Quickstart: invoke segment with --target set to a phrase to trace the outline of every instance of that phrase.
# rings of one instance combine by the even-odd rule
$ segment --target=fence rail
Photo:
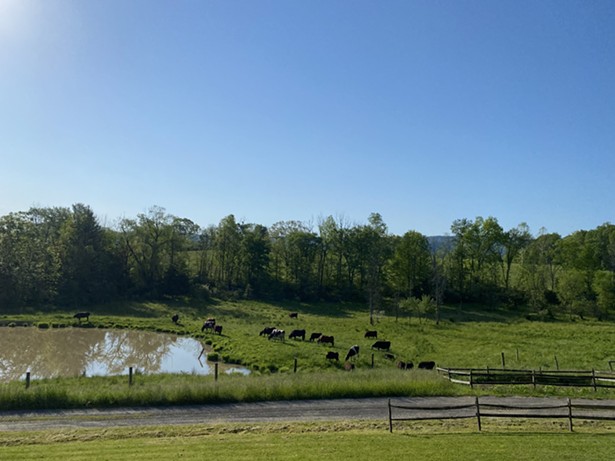
[[[389,399],[388,403],[389,431],[393,433],[393,421],[414,421],[476,418],[478,430],[482,431],[482,418],[533,418],[556,419],[567,419],[569,430],[573,432],[573,420],[610,420],[615,421],[615,404],[572,402],[569,397],[564,403],[540,404],[508,404],[481,402],[477,396],[474,401],[460,404],[433,406],[415,405],[403,403],[394,403]]]
[[[531,370],[499,369],[444,368],[438,367],[437,371],[452,382],[471,386],[478,385],[531,385],[535,387],[538,385],[580,387],[607,388],[615,388],[615,373],[608,371],[584,370],[559,370],[555,371]]]

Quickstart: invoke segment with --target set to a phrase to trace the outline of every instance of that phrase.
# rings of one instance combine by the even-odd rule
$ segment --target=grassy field
[[[505,354],[507,368],[551,369],[586,369],[608,370],[615,338],[615,328],[612,322],[582,321],[529,322],[518,312],[468,307],[443,308],[441,323],[412,317],[396,317],[393,312],[379,313],[375,325],[370,325],[365,306],[338,304],[278,304],[244,301],[236,302],[177,300],[168,303],[130,303],[99,306],[91,309],[90,322],[84,322],[80,327],[103,328],[134,328],[192,336],[213,348],[213,355],[226,362],[241,364],[253,370],[250,377],[224,376],[216,383],[213,379],[187,375],[137,376],[135,385],[129,388],[124,377],[92,378],[68,378],[34,381],[28,390],[19,382],[0,385],[0,409],[201,403],[227,401],[248,401],[272,399],[321,398],[410,395],[509,394],[612,398],[614,391],[583,388],[511,387],[498,386],[471,390],[466,387],[451,384],[433,373],[398,370],[394,360],[414,361],[433,360],[443,367],[501,367],[501,353]],[[79,325],[70,312],[57,311],[50,313],[32,312],[0,316],[0,325],[33,325],[42,328],[59,328]],[[258,334],[264,326],[275,326],[286,330],[305,329],[308,334],[318,331],[335,337],[335,347],[300,340],[270,341]],[[370,350],[373,340],[363,338],[368,329],[378,330],[378,338],[390,340],[395,360],[386,359],[383,351]],[[360,344],[362,351],[350,374],[344,368],[343,359],[349,346]],[[200,328],[206,317],[215,317],[223,327],[223,335],[201,333]],[[338,351],[342,360],[338,362],[325,360],[325,353],[329,350]],[[173,313],[180,313],[180,324],[175,326],[170,319]],[[289,312],[298,312],[298,319],[289,318]],[[298,373],[293,373],[295,359]]]
[[[100,306],[92,309],[91,322],[82,326],[105,328],[136,328],[192,336],[212,345],[218,356],[226,362],[242,364],[262,373],[292,370],[295,357],[300,369],[309,371],[342,368],[342,364],[328,362],[324,357],[328,350],[338,351],[343,359],[350,345],[359,344],[363,350],[356,367],[370,366],[373,352],[375,367],[393,367],[394,363],[384,359],[384,353],[370,350],[373,340],[363,338],[366,330],[378,330],[378,339],[391,340],[391,352],[401,361],[435,360],[440,366],[461,367],[500,367],[502,351],[508,368],[549,369],[609,369],[608,361],[615,358],[611,346],[615,341],[614,322],[588,320],[540,322],[527,321],[520,312],[497,309],[476,308],[471,306],[443,308],[441,324],[408,316],[397,318],[392,311],[377,316],[375,325],[370,325],[367,310],[363,305],[290,303],[280,304],[246,301],[230,302],[214,301],[198,303],[188,300],[170,303],[131,303]],[[335,347],[287,339],[283,344],[257,335],[266,325],[284,329],[288,334],[294,329],[305,329],[307,333],[318,332],[335,336]],[[78,325],[69,312],[0,315],[0,325],[20,322],[51,327]],[[201,332],[200,328],[206,317],[215,317],[224,330],[221,336]],[[174,325],[169,318],[174,313],[180,313],[180,325]],[[289,312],[299,312],[297,320],[288,317]]]
[[[511,427],[505,423],[493,423],[480,434],[470,425],[463,423],[416,423],[389,434],[385,422],[358,422],[281,424],[223,424],[173,427],[121,428],[97,430],[50,431],[31,433],[0,433],[0,448],[2,459],[21,460],[37,459],[70,461],[75,460],[139,460],[179,458],[183,460],[212,459],[235,460],[342,460],[385,459],[450,460],[548,460],[611,459],[615,451],[615,428],[608,425],[584,425],[571,434],[559,423],[544,421]]]
[[[409,395],[513,394],[613,398],[613,391],[582,388],[558,388],[522,386],[502,386],[471,389],[449,383],[432,372],[398,370],[383,352],[369,350],[373,341],[363,338],[365,330],[377,329],[379,338],[390,340],[397,360],[435,360],[439,365],[455,367],[501,367],[501,352],[505,353],[507,368],[555,369],[557,363],[561,369],[608,369],[615,337],[615,326],[611,322],[577,321],[529,322],[518,312],[478,309],[470,306],[445,308],[439,326],[431,320],[395,316],[393,312],[379,313],[375,326],[370,325],[364,306],[321,304],[281,304],[213,301],[205,303],[177,300],[167,303],[131,303],[92,307],[91,322],[80,326],[96,328],[133,328],[192,336],[211,346],[223,361],[243,364],[252,370],[251,376],[221,376],[217,383],[210,377],[183,375],[136,376],[134,386],[128,387],[125,376],[101,378],[68,378],[34,381],[27,391],[19,381],[0,385],[0,408],[47,408],[196,403],[282,399]],[[519,420],[490,420],[479,434],[472,421],[440,421],[407,423],[389,435],[387,421],[297,423],[289,424],[224,424],[174,427],[120,428],[97,430],[56,430],[24,433],[0,432],[0,455],[2,459],[91,460],[135,460],[156,458],[247,460],[398,459],[461,460],[547,460],[610,459],[615,453],[615,424],[608,422],[582,422],[575,426],[575,433],[568,433],[563,421]],[[30,325],[45,329],[78,326],[71,312],[59,311],[48,313],[30,312],[0,315],[0,325]],[[295,328],[335,335],[335,347],[300,341],[271,342],[257,334],[264,326],[276,326],[289,331]],[[363,348],[354,371],[346,372],[342,365],[324,359],[327,350],[338,351],[342,357],[353,343]],[[201,324],[206,317],[214,317],[225,327],[221,336],[200,333]],[[174,325],[169,318],[176,312],[180,314],[180,325]],[[289,312],[299,312],[298,320],[289,318]],[[292,372],[295,358],[298,364],[297,374]]]

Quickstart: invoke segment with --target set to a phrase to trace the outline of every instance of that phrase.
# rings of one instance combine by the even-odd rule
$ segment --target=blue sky
[[[400,235],[411,229],[427,235],[447,234],[454,219],[494,216],[506,230],[526,221],[535,235],[541,228],[564,235],[615,220],[615,1],[475,1],[187,0],[0,0],[0,215],[37,206],[69,206],[74,203],[87,203],[107,226],[124,217],[132,218],[154,205],[206,227],[233,213],[239,221],[268,225],[289,219],[315,224],[328,214],[351,223],[365,223],[371,212],[380,212],[391,233]]]

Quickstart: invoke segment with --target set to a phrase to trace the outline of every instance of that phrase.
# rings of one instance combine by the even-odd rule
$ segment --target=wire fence
[[[393,423],[401,421],[412,421],[462,419],[476,418],[478,432],[482,430],[483,419],[490,418],[530,418],[567,419],[569,431],[573,431],[574,420],[608,420],[615,421],[615,403],[573,401],[569,398],[563,401],[546,402],[542,400],[531,404],[506,404],[482,401],[477,397],[472,401],[468,401],[446,405],[429,406],[404,403],[395,403],[391,400],[388,401],[389,431],[393,433]]]
[[[437,371],[452,382],[472,386],[477,385],[531,385],[535,387],[538,385],[553,386],[584,387],[593,387],[595,391],[599,388],[615,388],[615,372],[609,371],[585,370],[559,370],[555,371],[531,370],[499,369],[447,368],[438,367]]]

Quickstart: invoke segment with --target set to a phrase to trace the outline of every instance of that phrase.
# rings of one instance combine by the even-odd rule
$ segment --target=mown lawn
[[[204,426],[136,428],[119,428],[104,430],[47,431],[34,433],[0,434],[0,450],[2,459],[21,460],[37,459],[70,461],[75,460],[133,460],[170,459],[194,460],[209,459],[234,460],[373,460],[409,459],[418,460],[543,460],[611,459],[615,453],[615,433],[612,427],[585,427],[574,433],[568,433],[562,425],[545,422],[525,430],[497,425],[480,433],[462,424],[444,428],[439,425],[409,427],[391,434],[387,431],[385,422],[330,423],[313,423],[247,425],[227,424]]]

